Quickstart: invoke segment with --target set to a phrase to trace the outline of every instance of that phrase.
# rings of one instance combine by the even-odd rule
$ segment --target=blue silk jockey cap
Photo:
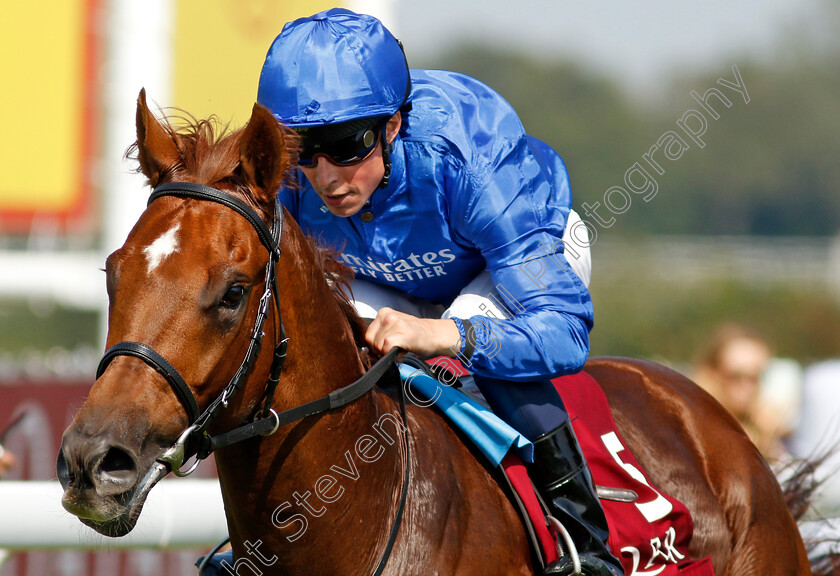
[[[354,119],[393,115],[407,99],[410,86],[408,67],[400,44],[378,19],[344,9],[334,8],[307,18],[302,18],[286,24],[269,49],[259,80],[258,101],[272,111],[276,118],[288,126],[300,128],[343,122]]]

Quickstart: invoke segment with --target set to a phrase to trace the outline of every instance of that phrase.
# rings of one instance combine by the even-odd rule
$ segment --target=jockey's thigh
[[[474,374],[474,381],[494,413],[504,421],[532,441],[564,424],[568,419],[568,414],[560,396],[549,379],[527,382],[516,382]],[[451,318],[455,317],[465,319],[475,316],[484,316],[504,319],[508,317],[488,295],[492,294],[496,295],[496,301],[503,302],[499,298],[489,272],[484,271],[475,278],[461,293],[443,314],[442,318]]]
[[[476,376],[475,381],[494,413],[526,437],[532,440],[558,427],[568,419],[563,403],[553,386],[548,380],[540,382],[513,382]],[[372,320],[380,308],[387,307],[419,317],[430,318],[449,318],[454,317],[467,318],[478,314],[485,315],[495,314],[499,318],[507,317],[496,306],[494,302],[483,295],[492,293],[493,285],[489,273],[483,272],[469,284],[449,309],[444,311],[442,306],[414,298],[397,290],[358,278],[352,283],[353,303],[362,319]]]
[[[392,287],[381,285],[357,277],[352,284],[352,302],[358,314],[365,320],[372,320],[380,309],[386,307],[421,318],[440,318],[444,310],[444,306],[413,297]]]
[[[515,382],[475,375],[475,382],[496,414],[526,437],[532,440],[550,432],[567,422],[568,414],[562,401],[550,379],[530,382]],[[489,272],[484,271],[466,286],[442,315],[443,318],[468,318],[479,315],[504,319],[508,316],[496,303],[505,301],[499,296]],[[564,245],[574,244],[566,252],[566,258],[573,272],[588,286],[591,276],[591,257],[588,230],[581,222],[579,215],[573,209],[569,215],[563,239]]]

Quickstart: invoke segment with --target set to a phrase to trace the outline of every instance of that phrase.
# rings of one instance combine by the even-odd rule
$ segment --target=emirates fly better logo
[[[365,259],[356,256],[345,252],[341,256],[341,260],[352,269],[358,275],[382,279],[389,282],[402,282],[413,281],[442,276],[446,275],[444,265],[456,260],[455,256],[450,249],[442,249],[436,252],[432,251],[421,254],[412,253],[404,258],[389,262],[378,261],[369,256]]]

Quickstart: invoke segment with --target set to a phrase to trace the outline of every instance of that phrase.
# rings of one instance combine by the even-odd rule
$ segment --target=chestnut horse
[[[366,368],[360,325],[341,293],[341,271],[309,241],[287,214],[280,223],[275,216],[275,195],[294,162],[294,137],[258,104],[244,130],[218,136],[206,120],[179,131],[152,115],[141,91],[137,112],[137,153],[140,169],[156,192],[123,246],[106,259],[109,312],[108,350],[86,401],[64,435],[58,464],[64,507],[104,535],[119,536],[133,529],[147,493],[164,474],[183,465],[184,454],[215,452],[231,541],[241,573],[294,574],[482,575],[534,574],[528,539],[513,505],[486,468],[435,411],[411,405],[402,411],[399,400],[377,387],[348,396],[343,388],[361,379]],[[657,487],[688,505],[696,525],[690,553],[696,558],[711,557],[717,576],[803,576],[811,574],[800,535],[773,474],[735,421],[709,396],[679,374],[653,363],[623,359],[594,359],[585,367],[605,388],[620,432]],[[302,409],[287,418],[287,411],[303,405],[322,409]]]

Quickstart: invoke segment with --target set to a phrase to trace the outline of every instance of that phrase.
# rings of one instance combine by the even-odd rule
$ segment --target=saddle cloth
[[[693,522],[689,511],[681,502],[657,489],[631,453],[616,427],[605,395],[595,379],[583,372],[553,380],[564,401],[596,485],[631,490],[639,496],[634,502],[602,501],[610,532],[609,545],[614,554],[621,561],[627,576],[715,576],[710,559],[691,559],[688,552],[693,532]],[[559,557],[555,542],[547,527],[544,514],[523,462],[532,460],[533,448],[530,442],[493,414],[477,400],[452,387],[445,385],[415,368],[403,365],[400,370],[410,396],[422,395],[428,404],[441,410],[455,427],[461,430],[487,458],[490,464],[506,476],[520,503],[520,512],[532,538],[539,546],[538,554],[543,562],[550,563]]]

